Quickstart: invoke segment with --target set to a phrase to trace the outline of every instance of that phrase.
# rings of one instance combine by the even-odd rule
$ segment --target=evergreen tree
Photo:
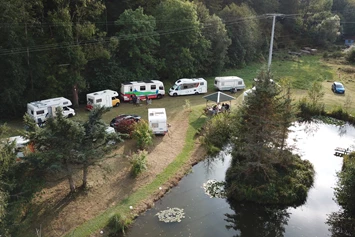
[[[280,87],[271,80],[271,76],[269,72],[262,71],[259,75],[255,85],[256,89],[247,97],[243,105],[237,112],[237,116],[232,129],[236,133],[231,137],[237,137],[233,141],[232,162],[226,174],[226,179],[227,195],[230,200],[245,201],[250,201],[260,203],[288,205],[301,205],[306,199],[308,190],[313,183],[314,170],[312,164],[308,161],[302,161],[299,156],[292,154],[290,148],[286,146],[286,141],[290,126],[293,120],[293,113],[289,89],[282,95]],[[286,180],[298,180],[293,183]]]

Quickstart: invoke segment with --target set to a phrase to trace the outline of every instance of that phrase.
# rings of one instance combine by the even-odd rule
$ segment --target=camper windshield
[[[174,90],[179,86],[176,84],[174,84],[172,87],[173,91]]]
[[[94,104],[93,99],[89,98],[88,100],[89,104],[93,104],[93,102]]]

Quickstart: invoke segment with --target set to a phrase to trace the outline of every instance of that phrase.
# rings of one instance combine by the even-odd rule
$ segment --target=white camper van
[[[169,89],[169,96],[188,95],[206,93],[207,93],[207,82],[205,79],[201,78],[191,79],[184,78],[176,81],[172,88]]]
[[[149,108],[148,111],[148,120],[149,126],[152,130],[154,134],[160,134],[165,135],[168,131],[167,119],[166,112],[165,108]]]
[[[86,109],[89,110],[91,110],[95,104],[96,105],[97,105],[105,107],[113,107],[113,106],[117,107],[120,105],[120,101],[119,96],[117,91],[115,91],[107,89],[107,90],[100,91],[96,92],[90,93],[86,95],[87,101]]]
[[[162,82],[158,80],[150,80],[146,81],[136,81],[126,82],[121,84],[121,88],[120,95],[122,100],[126,102],[131,101],[134,95],[140,98],[140,100],[151,99],[158,99],[162,98],[165,94],[165,90],[163,82]]]
[[[218,90],[240,90],[245,89],[245,84],[243,79],[239,77],[235,76],[225,76],[223,77],[216,77],[214,83],[214,87]]]
[[[76,114],[75,113],[74,109],[70,108],[72,104],[70,100],[63,97],[57,97],[59,98],[54,98],[45,100],[32,102],[27,104],[27,112],[33,120],[40,124],[46,121],[46,119],[50,117],[54,117],[55,115],[56,108],[60,107],[62,108],[62,112],[64,117],[72,117]]]

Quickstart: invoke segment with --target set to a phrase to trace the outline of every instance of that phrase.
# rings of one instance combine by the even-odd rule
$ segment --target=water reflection
[[[295,147],[302,158],[311,161],[314,166],[316,173],[314,187],[309,191],[307,201],[304,205],[296,208],[288,208],[264,207],[253,205],[230,203],[221,198],[211,198],[204,192],[203,185],[208,180],[214,179],[222,182],[225,178],[225,172],[229,166],[231,157],[226,153],[222,153],[216,158],[211,157],[193,167],[191,172],[180,181],[178,186],[170,190],[162,199],[155,203],[154,207],[137,218],[132,228],[128,230],[127,236],[131,237],[154,236],[182,236],[225,237],[238,236],[242,237],[281,236],[289,237],[310,236],[330,236],[329,227],[326,223],[327,215],[339,211],[339,207],[334,201],[334,188],[337,180],[336,172],[341,170],[342,158],[333,156],[335,147],[349,147],[354,143],[355,129],[348,125],[343,126],[327,125],[319,123],[311,124],[296,124],[291,129],[288,144]],[[159,211],[167,209],[169,207],[176,207],[184,209],[185,217],[180,223],[164,223],[159,221],[156,215]]]
[[[246,204],[236,203],[230,202],[230,207],[234,212],[234,214],[224,214],[227,218],[226,221],[230,224],[226,225],[227,230],[232,228],[239,232],[233,237],[283,237],[285,232],[285,226],[289,220],[290,214],[285,208],[280,208],[273,206],[266,207],[259,205],[247,203]]]

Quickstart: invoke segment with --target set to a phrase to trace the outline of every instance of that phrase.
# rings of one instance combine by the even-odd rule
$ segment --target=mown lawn
[[[306,90],[310,87],[314,80],[323,82],[325,95],[324,100],[327,109],[332,109],[339,106],[343,106],[347,96],[355,93],[355,77],[354,73],[343,73],[339,74],[339,68],[344,67],[352,67],[348,65],[343,65],[338,62],[333,61],[332,63],[323,61],[319,55],[308,55],[300,57],[290,57],[286,60],[281,57],[273,59],[271,67],[275,82],[283,79],[290,80],[293,87],[293,95],[296,100],[303,97],[307,94]],[[149,107],[166,108],[168,117],[172,117],[177,113],[181,112],[187,100],[193,106],[206,104],[206,100],[203,99],[203,95],[182,96],[178,97],[171,97],[166,93],[166,96],[159,100],[154,100]],[[112,108],[109,112],[104,115],[103,120],[108,124],[116,116],[120,114],[136,114],[142,116],[143,119],[147,119],[147,111],[148,107],[143,102],[142,106],[137,106],[127,103],[123,103],[117,108]],[[244,79],[247,88],[251,88],[253,80],[257,75],[260,69],[266,67],[266,63],[254,63],[240,69],[228,70],[222,73],[220,76],[226,76],[233,75],[238,76]],[[330,87],[331,83],[336,80],[343,82],[346,88],[346,96],[335,95],[331,92]],[[10,136],[19,135],[18,130],[24,128],[22,121],[23,120],[19,119],[5,122],[11,129]],[[72,119],[79,120],[86,120],[88,112],[84,108],[84,104],[80,108],[76,109],[77,115]],[[214,77],[205,77],[208,82],[208,94],[215,91],[213,85],[214,81]],[[167,92],[172,85],[172,82],[166,82],[165,87]],[[355,112],[355,103],[352,103],[350,112]],[[242,95],[241,91],[236,94],[231,94],[236,97]]]

